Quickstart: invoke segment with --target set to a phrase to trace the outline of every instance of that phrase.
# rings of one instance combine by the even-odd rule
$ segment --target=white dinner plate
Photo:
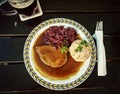
[[[75,87],[79,85],[85,81],[90,75],[91,74],[93,69],[94,69],[96,58],[96,50],[94,41],[92,37],[85,27],[82,26],[82,25],[75,21],[65,18],[52,18],[54,19],[50,19],[41,23],[33,29],[26,40],[24,47],[24,53],[23,53],[25,65],[27,70],[32,78],[38,83],[44,87],[49,88],[47,89],[58,90],[67,90]],[[33,56],[33,54],[32,49],[34,44],[36,40],[39,36],[42,33],[51,26],[64,26],[65,28],[70,27],[75,29],[78,34],[80,34],[81,38],[87,41],[90,45],[92,49],[92,51],[90,57],[84,62],[82,66],[76,74],[67,79],[60,80],[54,79],[56,80],[52,80],[44,76],[39,72],[35,69],[35,65],[34,62],[35,62],[32,56]]]

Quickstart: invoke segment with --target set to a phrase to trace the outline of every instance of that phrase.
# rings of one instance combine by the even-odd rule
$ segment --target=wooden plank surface
[[[15,16],[10,17],[2,16],[1,15],[0,23],[1,21],[0,26],[1,26],[0,31],[0,36],[27,36],[27,34],[29,34],[33,28],[42,22],[51,18],[59,18],[63,17],[64,18],[68,18],[74,20],[78,22],[88,29],[88,31],[92,34],[93,34],[95,29],[96,23],[96,21],[101,20],[103,20],[104,24],[104,33],[105,35],[110,34],[108,35],[113,34],[111,35],[116,34],[118,34],[116,35],[120,34],[120,26],[119,28],[120,20],[120,13],[114,13],[116,14],[110,13],[60,13],[56,14],[58,13],[51,14],[53,13],[45,14],[47,13],[43,14],[43,16],[36,18],[34,18],[34,19],[23,22],[20,21],[18,16],[17,15]],[[16,34],[18,35],[15,35]]]
[[[120,12],[120,1],[118,0],[101,0],[103,1],[99,0],[69,0],[71,1],[67,0],[40,0],[41,5],[44,10],[44,12],[49,12],[47,13],[52,12],[54,13],[55,12]]]
[[[114,94],[112,93],[119,94],[120,92],[120,72],[119,68],[120,64],[120,49],[119,51],[120,45],[119,46],[120,40],[120,0],[66,0],[40,0],[41,5],[43,10],[43,15],[40,17],[34,18],[34,19],[23,22],[21,22],[18,15],[12,16],[8,16],[8,17],[1,14],[0,15],[0,69],[0,94],[41,94],[45,93],[50,94],[71,94],[75,93],[80,94],[86,94],[90,93],[95,94]],[[83,83],[79,86],[73,89],[65,91],[53,91],[45,88],[36,83],[30,76],[27,71],[24,64],[23,57],[23,50],[25,41],[28,35],[35,26],[48,19],[53,18],[57,18],[60,17],[72,19],[78,22],[84,26],[86,28],[87,28],[91,35],[95,32],[96,21],[101,20],[103,20],[104,24],[104,42],[106,50],[107,58],[107,65],[108,75],[104,77],[98,77],[97,74],[97,63],[95,67],[95,68],[89,78]],[[5,6],[9,6],[7,4],[5,5],[0,6],[2,8],[9,9],[11,9]]]

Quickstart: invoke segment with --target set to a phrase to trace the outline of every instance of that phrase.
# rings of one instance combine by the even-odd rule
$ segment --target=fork
[[[98,71],[98,76],[105,76],[107,74],[106,65],[106,57],[105,48],[103,42],[103,21],[97,21],[95,33],[93,36],[96,40],[97,42],[97,51],[98,65],[97,63]]]

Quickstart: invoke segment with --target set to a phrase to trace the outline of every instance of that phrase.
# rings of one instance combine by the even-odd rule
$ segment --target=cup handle
[[[17,10],[13,9],[14,10],[7,11],[1,8],[2,5],[8,2],[6,1],[8,0],[2,0],[4,1],[0,2],[0,15],[11,16],[18,14]]]

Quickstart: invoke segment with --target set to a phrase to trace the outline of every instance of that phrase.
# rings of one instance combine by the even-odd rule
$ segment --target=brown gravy
[[[68,59],[65,65],[59,68],[53,68],[46,65],[41,61],[36,51],[35,52],[35,47],[38,46],[46,45],[42,42],[42,35],[44,32],[37,38],[37,39],[34,44],[33,51],[33,55],[35,62],[35,66],[37,70],[38,71],[42,73],[42,75],[43,75],[51,79],[66,79],[72,76],[78,72],[83,63],[84,62],[78,62],[74,61],[72,57],[71,57],[69,53],[68,54]]]

